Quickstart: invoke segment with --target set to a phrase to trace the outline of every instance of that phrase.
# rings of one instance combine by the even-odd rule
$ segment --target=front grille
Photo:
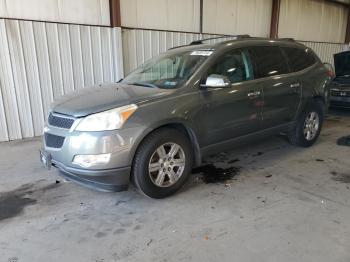
[[[331,91],[331,95],[333,96],[346,97],[350,97],[350,91],[333,90],[332,90]]]
[[[61,148],[63,145],[65,138],[65,137],[55,135],[51,134],[45,133],[45,143],[47,147],[56,148]]]
[[[57,127],[66,129],[70,129],[72,126],[74,122],[74,119],[65,117],[64,116],[60,116],[54,115],[51,113],[50,114],[48,120],[49,125]]]

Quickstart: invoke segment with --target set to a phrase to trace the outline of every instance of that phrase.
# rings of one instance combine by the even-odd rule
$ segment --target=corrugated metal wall
[[[125,75],[133,70],[138,66],[143,63],[147,60],[173,47],[189,44],[193,41],[200,39],[201,35],[194,33],[185,33],[165,31],[144,30],[138,29],[124,29],[122,30],[124,65]],[[214,43],[231,39],[231,37],[224,37],[226,38],[215,39],[207,42],[212,44]],[[203,34],[201,38],[208,38],[215,37],[216,35]]]
[[[122,31],[124,64],[125,73],[128,73],[147,60],[154,56],[167,50],[172,47],[188,44],[192,41],[200,39],[200,34],[190,33],[183,33],[164,31],[145,30],[135,29],[123,29]],[[323,62],[327,62],[333,64],[333,54],[340,52],[346,49],[348,46],[344,44],[324,43],[308,42],[302,41],[300,42],[311,48],[316,52]],[[230,39],[230,37],[208,41],[208,43],[214,43]],[[209,35],[203,34],[201,38],[207,38],[214,37],[217,35]]]
[[[99,83],[115,81],[123,77],[123,68],[121,40],[121,28],[97,27],[26,21],[0,19],[0,141],[5,141],[41,135],[43,129],[44,119],[48,112],[50,104],[53,100],[75,89]]]
[[[272,0],[203,0],[203,32],[207,33],[222,34],[249,34],[253,36],[258,36],[265,37],[269,36],[270,31],[270,27],[272,7]]]
[[[95,25],[101,25],[110,26],[110,21],[109,0],[10,0],[0,0],[0,18],[9,18],[46,21],[69,23]]]
[[[335,54],[343,51],[348,50],[349,46],[345,44],[330,43],[326,43],[312,42],[298,41],[300,42],[314,50],[315,52],[323,62],[326,62],[331,64],[334,66],[333,54]]]
[[[279,37],[291,37],[298,40],[307,41],[343,43],[344,42],[348,15],[348,9],[341,5],[323,0],[314,1],[306,0],[281,0],[278,33]]]
[[[121,22],[123,27],[140,28],[176,31],[199,32],[200,10],[200,0],[120,0],[121,12]]]

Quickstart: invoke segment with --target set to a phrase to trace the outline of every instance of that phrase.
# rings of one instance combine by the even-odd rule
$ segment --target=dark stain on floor
[[[26,206],[35,204],[38,201],[36,200],[25,196],[32,192],[33,184],[26,184],[12,191],[0,194],[0,221],[6,219],[14,217],[20,214]]]
[[[237,157],[236,159],[232,159],[227,162],[228,164],[232,164],[236,162],[240,161]]]
[[[96,238],[101,238],[106,236],[108,234],[104,232],[97,232],[95,235]]]
[[[331,122],[338,122],[343,118],[339,117],[328,117],[327,116],[326,121]]]
[[[207,164],[193,169],[192,172],[194,174],[201,174],[201,177],[204,182],[208,184],[209,183],[224,183],[229,180],[233,179],[235,176],[239,174],[240,168],[241,167],[236,167],[234,166],[226,168],[223,168],[217,167],[213,164]]]
[[[332,177],[333,175],[332,179],[335,181],[345,183],[347,184],[350,183],[350,174],[339,173],[335,171],[331,171]]]
[[[253,157],[260,156],[264,154],[264,152],[258,152],[254,154],[252,154]]]
[[[37,189],[34,188],[35,184],[25,184],[14,190],[2,193],[0,191],[0,221],[18,216],[22,213],[25,207],[38,203],[36,198],[41,194],[51,189],[55,188],[59,186],[59,184],[51,184],[47,186]],[[35,194],[35,193],[40,193],[37,197]]]
[[[344,146],[350,146],[350,136],[346,136],[339,138],[337,141],[337,145]]]

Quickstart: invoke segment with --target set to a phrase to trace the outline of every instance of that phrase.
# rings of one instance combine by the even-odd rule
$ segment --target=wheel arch
[[[314,95],[312,99],[315,101],[319,101],[323,103],[325,106],[326,103],[325,98],[323,96],[319,95],[315,95],[315,97]]]
[[[314,95],[310,101],[309,100],[309,104],[311,102],[315,102],[320,104],[322,108],[323,112],[323,114],[325,114],[327,110],[327,103],[324,97],[320,95]]]
[[[179,131],[185,135],[189,140],[191,142],[191,146],[193,150],[194,161],[193,165],[195,166],[193,167],[199,166],[201,163],[201,154],[197,136],[196,135],[194,131],[190,126],[183,122],[179,121],[172,121],[164,123],[160,123],[151,127],[152,128],[147,128],[139,138],[137,142],[135,143],[133,148],[131,149],[132,155],[131,164],[133,161],[136,153],[142,142],[148,136],[155,131],[164,128],[170,128],[175,129]]]
[[[302,114],[305,109],[306,108],[311,104],[317,102],[315,103],[320,103],[323,109],[323,111],[325,114],[327,110],[326,106],[327,107],[326,101],[324,97],[323,96],[318,94],[313,94],[315,95],[310,96],[302,102],[297,112],[295,120],[297,120],[301,114]]]

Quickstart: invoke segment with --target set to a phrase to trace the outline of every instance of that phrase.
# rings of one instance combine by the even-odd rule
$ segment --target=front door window
[[[254,79],[253,78],[253,68],[250,59],[249,53],[246,51],[235,50],[225,54],[210,68],[208,72],[208,76],[213,75],[220,75],[225,77],[232,83],[236,83]]]

